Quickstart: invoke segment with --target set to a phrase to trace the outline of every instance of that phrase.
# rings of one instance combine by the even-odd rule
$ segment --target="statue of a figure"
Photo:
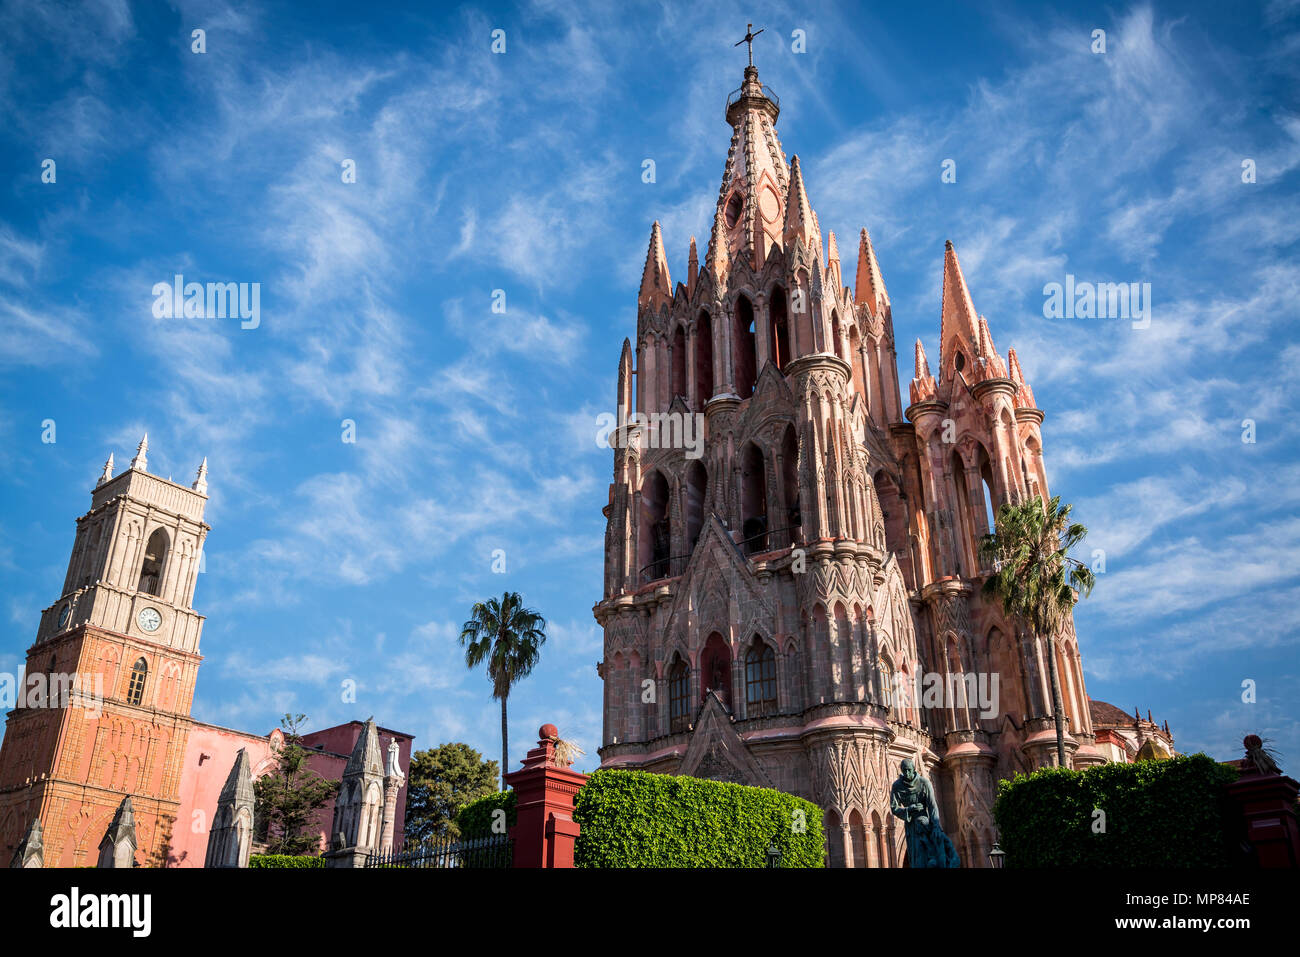
[[[399,762],[400,748],[395,738],[389,744],[387,753],[388,759],[388,764],[385,774],[386,777],[403,778],[398,762]]]
[[[952,843],[941,827],[932,788],[928,780],[918,774],[911,759],[904,759],[900,766],[900,774],[891,787],[890,811],[904,822],[910,866],[914,868],[939,868],[960,867],[960,861]]]

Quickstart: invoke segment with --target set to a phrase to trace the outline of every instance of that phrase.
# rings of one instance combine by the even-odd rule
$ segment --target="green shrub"
[[[271,854],[255,854],[250,856],[248,868],[323,868],[327,865],[325,858],[320,856]]]
[[[617,770],[594,771],[577,795],[574,816],[582,828],[574,851],[577,867],[605,868],[632,867],[754,868],[766,866],[766,849],[772,842],[782,851],[781,867],[823,867],[824,847],[821,809],[807,800],[774,790],[686,777]]]
[[[493,812],[502,808],[506,813],[506,828],[515,826],[517,818],[517,797],[513,790],[491,794],[468,804],[457,813],[456,820],[460,830],[460,841],[493,836]]]
[[[1238,778],[1236,768],[1218,763],[1203,753],[1166,760],[1143,761],[1131,764],[1110,763],[1082,771],[1059,768],[1047,768],[999,782],[999,793],[994,810],[1007,867],[1099,868],[1146,867],[1226,867],[1233,862],[1233,837],[1237,828],[1225,786]],[[1094,809],[1105,811],[1105,833],[1094,833]]]

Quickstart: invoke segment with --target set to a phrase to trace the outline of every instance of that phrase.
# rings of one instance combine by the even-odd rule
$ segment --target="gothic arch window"
[[[643,580],[649,581],[665,577],[670,574],[669,563],[671,540],[669,522],[669,490],[667,481],[661,473],[656,470],[648,474],[642,484],[638,544],[638,559],[642,569]]]
[[[710,316],[707,311],[701,311],[696,323],[695,348],[696,411],[702,411],[709,400],[713,397],[714,389],[713,364],[713,336]]]
[[[127,703],[133,705],[141,705],[148,673],[148,666],[145,658],[141,657],[135,663],[131,670],[127,696]]]
[[[784,370],[791,357],[790,348],[790,336],[786,290],[778,284],[772,288],[769,299],[770,353],[772,361],[780,372]]]
[[[734,312],[733,361],[734,380],[737,393],[743,400],[752,396],[756,378],[756,353],[755,316],[752,303],[745,295],[739,295],[736,300]]]
[[[892,714],[894,703],[894,691],[895,677],[893,668],[888,658],[882,655],[878,660],[878,668],[880,676],[881,698],[881,704]]]
[[[743,213],[744,201],[740,191],[734,191],[730,196],[726,204],[724,215],[726,224],[728,228],[733,228],[739,221]]]
[[[798,445],[793,425],[786,424],[782,441],[782,488],[786,512],[784,525],[790,530],[787,539],[791,544],[802,540],[802,519],[800,499]]]
[[[954,449],[951,458],[951,479],[957,505],[955,520],[957,528],[957,566],[958,574],[964,577],[973,574],[976,567],[974,559],[976,543],[976,534],[970,498],[967,486],[966,469],[961,455]]]
[[[746,676],[746,717],[755,717],[775,713],[778,707],[777,692],[776,659],[775,652],[756,635],[745,658]]]
[[[844,359],[842,329],[837,311],[832,313],[832,319],[831,328],[834,354],[840,359]]]
[[[685,398],[687,394],[686,377],[687,363],[685,330],[679,323],[675,328],[672,339],[670,398],[680,395]]]
[[[159,527],[150,536],[146,545],[138,583],[137,591],[152,595],[160,595],[163,568],[168,549],[169,541],[165,530]]]
[[[705,692],[712,690],[718,693],[726,704],[731,708],[731,651],[720,633],[714,632],[709,637],[700,656],[700,670],[701,686]]]
[[[691,462],[687,467],[685,487],[686,492],[685,509],[686,532],[689,550],[693,552],[703,526],[705,497],[707,489],[707,471],[698,459]]]
[[[766,480],[763,452],[751,441],[744,447],[741,457],[741,482],[742,540],[746,554],[755,554],[767,550],[768,531],[767,524]]]
[[[679,655],[675,655],[669,670],[669,694],[670,732],[675,733],[687,730],[689,723],[689,668]]]

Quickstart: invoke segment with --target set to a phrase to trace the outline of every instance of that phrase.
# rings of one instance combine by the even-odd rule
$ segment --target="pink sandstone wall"
[[[208,830],[219,796],[240,748],[248,750],[251,771],[255,780],[273,767],[272,737],[278,742],[282,737],[278,729],[268,736],[258,736],[196,721],[191,730],[185,752],[179,795],[180,807],[168,859],[168,867],[202,867],[206,856]],[[362,722],[353,722],[304,735],[303,745],[314,751],[309,760],[309,768],[329,780],[340,781],[348,758],[364,726]],[[386,761],[388,743],[395,737],[399,740],[400,766],[405,774],[408,770],[412,736],[379,728],[380,753]],[[334,809],[331,801],[318,813],[318,828],[322,848],[326,847]],[[405,809],[406,785],[399,792],[396,816],[395,840],[400,843]]]

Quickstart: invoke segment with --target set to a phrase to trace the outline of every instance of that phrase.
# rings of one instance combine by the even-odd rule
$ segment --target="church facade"
[[[251,734],[196,721],[191,715],[204,619],[192,607],[206,534],[207,460],[189,487],[149,473],[147,435],[127,469],[115,475],[111,455],[93,491],[90,511],[80,516],[61,596],[42,613],[0,747],[0,866],[127,866],[196,867],[212,861],[213,834],[236,830],[244,862],[254,836],[246,821],[225,821],[228,789],[250,794],[252,781],[273,768],[283,733]],[[379,727],[372,721],[354,721],[301,736],[313,772],[342,784],[340,798],[319,811],[322,850],[340,829],[370,851],[401,841],[406,795],[404,778],[395,768],[409,763],[413,736]],[[376,794],[371,755],[391,752],[390,765]]]
[[[829,863],[840,866],[901,866],[905,835],[889,811],[889,787],[905,757],[934,782],[944,825],[966,866],[985,866],[996,836],[992,810],[997,779],[1056,762],[1046,641],[1019,629],[979,594],[985,574],[976,547],[999,504],[1048,496],[1040,411],[1014,352],[998,354],[987,321],[977,311],[951,241],[943,250],[939,351],[933,367],[918,339],[907,407],[901,404],[890,299],[871,239],[862,229],[850,288],[834,232],[824,238],[796,156],[788,162],[777,134],[778,100],[751,65],[725,107],[731,140],[703,264],[691,239],[686,281],[672,285],[659,224],[653,226],[639,294],[635,347],[625,339],[618,367],[614,467],[608,502],[603,595],[593,611],[604,632],[602,765],[713,778],[776,788],[808,798],[824,809]],[[1107,760],[1096,744],[1073,622],[1057,642],[1069,762],[1078,769]]]

